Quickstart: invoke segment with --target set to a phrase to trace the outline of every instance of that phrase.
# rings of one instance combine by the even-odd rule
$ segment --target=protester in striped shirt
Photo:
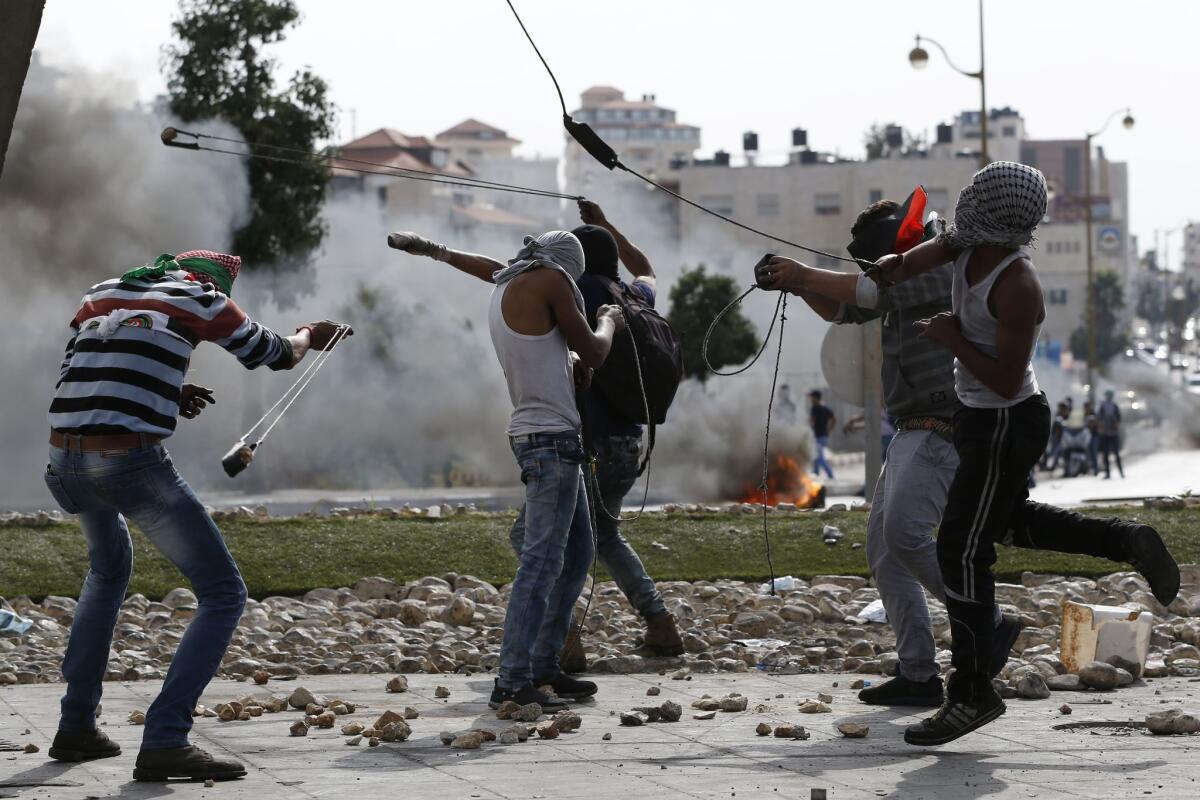
[[[191,353],[201,341],[214,342],[235,355],[248,368],[292,369],[310,349],[326,350],[341,326],[331,321],[312,322],[286,337],[250,320],[229,296],[242,261],[238,257],[204,250],[159,256],[158,260],[90,288],[70,324],[71,332],[50,412],[50,456],[44,480],[62,509],[78,516],[88,547],[90,566],[79,600],[62,671],[66,682],[58,733],[48,754],[65,762],[117,756],[122,751],[95,724],[113,631],[132,569],[132,550],[126,516],[189,578],[198,600],[196,612],[176,651],[161,691],[147,713],[141,748],[133,775],[138,780],[229,778],[246,774],[237,761],[215,758],[188,743],[194,706],[219,666],[242,611],[246,595],[244,583],[214,521],[174,467],[161,442],[173,433],[178,413],[190,419],[215,400],[209,390],[183,383]]]

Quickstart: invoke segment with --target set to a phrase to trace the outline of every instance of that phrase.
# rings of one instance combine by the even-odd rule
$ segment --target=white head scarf
[[[1035,168],[1015,162],[999,161],[989,164],[974,175],[971,183],[961,191],[952,221],[943,236],[953,247],[960,248],[989,244],[1018,249],[1034,241],[1034,231],[1045,216],[1047,205],[1047,185],[1043,174]]]
[[[586,308],[576,281],[584,274],[585,260],[584,251],[577,237],[567,231],[550,231],[535,237],[525,235],[522,249],[508,262],[508,266],[493,273],[493,281],[497,286],[538,265],[558,270],[569,276],[577,307],[583,314]]]

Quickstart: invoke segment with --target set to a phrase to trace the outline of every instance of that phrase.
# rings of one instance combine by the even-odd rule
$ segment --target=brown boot
[[[647,618],[644,645],[659,656],[675,656],[682,655],[685,650],[673,615],[668,612]]]
[[[562,672],[570,674],[587,673],[588,666],[585,652],[578,634],[578,627],[573,624],[566,641],[559,655],[559,665]]]

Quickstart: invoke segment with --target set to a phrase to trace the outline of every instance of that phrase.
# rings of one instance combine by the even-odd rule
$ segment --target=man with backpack
[[[660,379],[645,368],[639,378],[637,361],[621,362],[620,340],[614,344],[613,357],[596,373],[591,386],[580,392],[585,444],[595,459],[596,519],[597,552],[601,562],[647,625],[643,644],[658,656],[676,656],[685,651],[673,616],[667,611],[662,597],[634,549],[620,531],[619,519],[624,499],[641,473],[643,428],[639,422],[645,417],[643,391],[654,394],[652,386],[642,386]],[[587,321],[595,327],[597,309],[615,301],[626,308],[626,317],[637,318],[655,307],[656,295],[655,271],[644,253],[629,241],[606,217],[598,204],[583,199],[579,203],[582,225],[572,231],[585,251],[585,270],[578,283],[585,302]],[[575,636],[569,639],[560,660],[564,671],[585,671],[587,665],[581,642]],[[618,261],[634,276],[630,284],[619,279]],[[643,364],[648,353],[639,353]]]

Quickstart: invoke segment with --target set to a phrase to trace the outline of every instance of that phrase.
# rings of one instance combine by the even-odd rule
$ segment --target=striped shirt
[[[862,324],[883,316],[881,337],[882,341],[884,406],[888,414],[897,420],[917,416],[930,416],[951,419],[960,406],[955,389],[954,358],[950,351],[919,336],[913,322],[950,310],[954,270],[952,263],[947,263],[904,282],[888,287],[878,287],[874,307],[843,305],[834,321],[840,324],[849,323]],[[871,280],[860,276],[860,287],[863,280]]]
[[[293,353],[289,342],[275,332],[250,320],[243,311],[212,284],[186,280],[181,272],[171,272],[161,279],[114,279],[94,286],[84,297],[74,318],[49,415],[50,427],[64,432],[95,435],[134,432],[168,436],[175,430],[183,381],[193,349],[202,341],[214,342],[235,355],[249,370],[264,365],[276,370],[290,367]]]

